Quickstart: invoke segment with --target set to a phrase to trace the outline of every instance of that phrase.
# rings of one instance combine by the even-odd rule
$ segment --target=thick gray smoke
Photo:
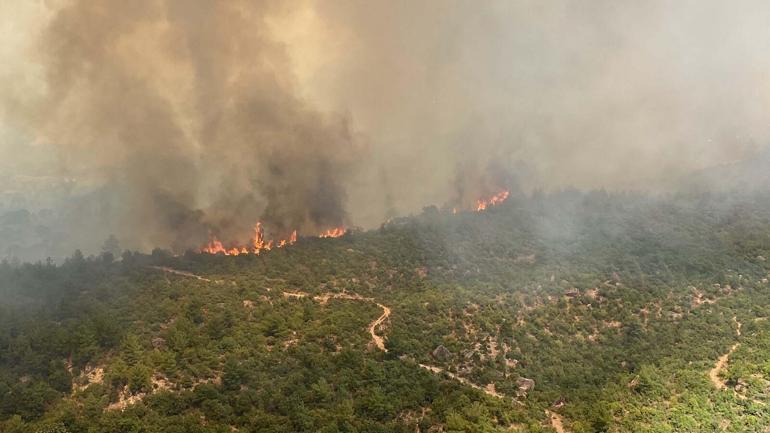
[[[346,119],[318,112],[295,96],[296,84],[285,48],[271,37],[265,20],[271,13],[280,14],[280,2],[156,0],[83,2],[70,1],[57,10],[40,37],[38,59],[43,66],[46,94],[26,108],[22,121],[55,147],[60,171],[95,186],[95,202],[104,208],[104,220],[118,236],[135,244],[180,248],[200,246],[211,232],[225,241],[243,239],[260,219],[279,236],[296,229],[309,234],[347,223],[345,185],[358,152],[352,140]]]
[[[451,0],[358,2],[340,1],[68,0],[37,2],[14,0],[0,4],[0,54],[8,60],[0,71],[0,190],[0,211],[31,210],[29,228],[42,250],[94,248],[113,232],[126,248],[195,247],[213,234],[225,240],[241,240],[258,219],[278,236],[296,227],[305,234],[344,224],[374,226],[390,215],[414,212],[426,204],[467,203],[511,185],[527,188],[600,187],[612,189],[664,188],[707,168],[755,157],[770,136],[770,57],[766,46],[770,41],[770,5],[764,2],[680,1],[457,1]],[[9,249],[0,240],[0,257]]]

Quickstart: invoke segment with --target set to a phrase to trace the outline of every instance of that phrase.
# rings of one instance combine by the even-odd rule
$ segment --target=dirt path
[[[207,282],[211,282],[213,280],[208,279],[192,273],[178,270],[171,268],[159,266],[150,266],[151,268],[162,271],[168,273],[197,279],[201,281]]]
[[[383,314],[371,323],[367,328],[376,347],[383,352],[387,352],[384,342],[384,337],[377,335],[376,330],[388,319],[391,314],[391,309],[383,304],[377,302],[372,298],[364,297],[355,293],[341,292],[343,293],[325,293],[312,298],[321,304],[325,304],[331,299],[341,299],[361,301],[374,303],[383,310]],[[212,280],[189,272],[177,270],[172,268],[160,266],[150,266],[151,268],[168,273],[193,278],[206,282],[212,282]],[[283,296],[287,298],[295,298],[299,299],[309,296],[308,293],[297,291],[298,292],[283,291]]]
[[[714,367],[709,372],[709,377],[713,385],[718,389],[724,389],[726,386],[725,381],[722,381],[718,374],[726,367],[730,355],[738,348],[738,342],[730,348],[728,352],[719,357]]]
[[[546,410],[545,412],[547,416],[549,416],[550,421],[551,425],[557,433],[568,433],[568,431],[564,428],[563,423],[563,418],[559,414]]]
[[[368,326],[368,330],[376,347],[383,352],[387,352],[387,349],[384,344],[384,337],[377,335],[376,330],[384,321],[388,319],[391,313],[391,308],[377,302],[373,298],[363,297],[355,293],[351,294],[346,292],[341,293],[327,293],[314,297],[314,299],[323,305],[327,303],[330,299],[341,299],[363,301],[373,303],[383,310],[383,314],[375,320]]]
[[[384,352],[388,351],[384,343],[384,337],[377,334],[377,330],[391,315],[391,309],[383,304],[376,302],[374,298],[364,297],[356,293],[349,293],[345,292],[337,293],[328,292],[320,295],[314,296],[313,299],[323,305],[327,304],[330,299],[338,299],[351,300],[374,303],[384,312],[378,318],[371,322],[367,328],[373,342],[378,349]],[[439,367],[422,364],[417,364],[422,368],[426,369],[436,374],[445,374],[450,378],[464,385],[478,390],[493,397],[502,399],[506,397],[497,392],[492,382],[485,387],[480,386]],[[152,266],[152,268],[165,272],[196,279],[210,283],[212,280],[188,272],[166,267]],[[546,411],[552,426],[558,433],[568,433],[564,428],[561,416],[552,412]],[[299,291],[295,292],[285,291],[281,294],[287,298],[301,299],[309,296],[308,293]],[[740,335],[740,322],[738,326],[738,335]]]
[[[496,398],[504,399],[505,396],[497,392],[496,392],[494,384],[490,383],[486,387],[482,387],[471,382],[450,372],[445,371],[443,368],[424,364],[418,364],[419,366],[436,374],[445,374],[450,378],[466,386],[476,389]],[[559,414],[546,410],[545,412],[549,419],[551,425],[557,433],[570,433],[563,425],[563,419]]]
[[[387,352],[384,342],[384,337],[377,335],[376,331],[391,314],[391,309],[384,305],[375,301],[374,298],[364,297],[356,293],[346,293],[348,292],[334,293],[330,292],[315,296],[312,298],[323,306],[331,299],[339,299],[360,301],[373,303],[383,310],[383,314],[369,324],[367,329],[371,336],[373,342],[378,349],[384,352]],[[303,298],[307,296],[307,293],[301,292],[282,292],[285,297]]]
[[[464,385],[468,386],[483,392],[491,396],[502,399],[506,397],[505,396],[497,392],[494,387],[494,384],[490,384],[486,387],[482,387],[471,382],[464,378],[458,376],[439,367],[422,364],[417,364],[422,368],[426,369],[436,374],[444,373],[445,374],[452,379],[457,381]]]
[[[390,316],[392,311],[389,307],[380,303],[376,302],[374,298],[364,297],[356,293],[350,293],[346,292],[336,293],[328,292],[314,297],[312,299],[323,305],[327,304],[330,299],[337,299],[352,300],[373,303],[382,309],[382,313],[379,317],[369,324],[368,330],[373,342],[378,349],[384,352],[388,351],[384,344],[385,340],[383,336],[378,335],[376,331]],[[489,384],[484,388],[439,367],[422,364],[419,364],[420,367],[428,370],[436,374],[444,373],[452,379],[457,381],[462,384],[476,389],[496,398],[504,398],[506,397],[496,391],[494,384]],[[152,266],[152,268],[165,272],[188,277],[195,278],[202,281],[210,282],[211,280],[191,273],[166,267]],[[301,299],[309,296],[309,293],[298,291],[294,292],[288,291],[283,291],[282,294],[285,298],[290,298]],[[561,423],[561,418],[556,414],[551,414],[551,422],[558,433],[565,433]],[[555,426],[557,421],[559,427]]]
[[[387,352],[387,348],[385,348],[384,342],[384,338],[376,334],[376,328],[380,326],[390,316],[391,312],[390,308],[381,304],[377,303],[377,306],[383,310],[383,314],[373,322],[369,325],[369,332],[376,346],[383,352]]]
[[[714,366],[709,372],[708,375],[710,380],[716,389],[722,389],[726,388],[726,382],[722,380],[719,376],[722,370],[726,367],[729,360],[729,356],[739,347],[740,343],[734,343],[726,353],[720,356]],[[741,331],[742,323],[738,321],[734,315],[733,320],[736,324],[736,334],[739,338],[741,335]]]

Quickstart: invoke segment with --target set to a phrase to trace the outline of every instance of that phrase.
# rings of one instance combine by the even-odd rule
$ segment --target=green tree
[[[152,372],[149,368],[142,364],[137,364],[130,368],[128,375],[128,383],[130,392],[134,393],[147,392],[152,390],[151,376]]]

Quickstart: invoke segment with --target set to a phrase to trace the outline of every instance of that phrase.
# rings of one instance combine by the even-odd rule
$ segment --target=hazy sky
[[[244,1],[212,2],[203,0],[69,1],[5,0],[0,7],[0,192],[41,190],[64,179],[70,194],[92,194],[100,209],[88,217],[104,233],[117,232],[143,246],[180,244],[201,238],[201,228],[239,231],[257,219],[267,219],[280,231],[295,226],[307,232],[335,224],[374,226],[388,215],[412,212],[429,203],[463,202],[495,190],[513,176],[526,187],[639,188],[662,184],[697,169],[753,157],[767,142],[770,131],[770,4],[762,1],[355,1]]]

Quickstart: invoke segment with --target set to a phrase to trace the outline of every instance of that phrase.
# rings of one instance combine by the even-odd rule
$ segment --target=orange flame
[[[225,255],[231,255],[248,254],[248,250],[244,247],[238,248],[239,247],[227,248],[218,239],[214,238],[205,246],[200,251],[211,254],[217,254],[221,253]]]
[[[222,253],[227,254],[227,250],[226,250],[221,242],[216,239],[212,239],[208,244],[200,250],[207,253],[212,254]]]
[[[297,230],[293,231],[288,239],[281,239],[277,241],[265,239],[264,232],[261,222],[257,222],[254,228],[254,238],[250,247],[244,246],[225,247],[221,241],[214,237],[210,240],[208,244],[198,251],[202,253],[231,255],[235,256],[253,254],[259,255],[263,251],[270,251],[274,246],[281,247],[294,244],[297,240]]]
[[[497,205],[505,201],[509,196],[510,192],[506,190],[498,193],[489,198],[485,200],[481,199],[477,201],[476,211],[481,211],[485,210],[489,207]]]
[[[319,235],[320,238],[335,238],[340,237],[346,233],[346,229],[342,227],[337,227],[335,228],[329,229],[325,231],[320,234]]]
[[[245,255],[252,254],[258,255],[265,251],[269,251],[275,248],[281,248],[295,244],[298,238],[297,230],[293,230],[288,239],[278,239],[277,241],[272,239],[265,239],[264,230],[261,222],[256,222],[254,229],[254,237],[249,247],[243,246],[225,247],[223,243],[215,237],[212,237],[208,244],[198,250],[200,253],[217,254],[221,254],[229,256]],[[318,237],[325,238],[336,238],[346,234],[346,229],[342,227],[336,227],[325,231],[319,234]]]
[[[296,242],[297,238],[297,231],[293,230],[288,240],[286,239],[282,239],[278,242],[277,247],[280,248],[288,245],[292,245]]]
[[[257,222],[254,229],[255,231],[255,235],[253,243],[253,250],[255,254],[259,254],[264,247],[264,235],[262,227],[261,222]]]

